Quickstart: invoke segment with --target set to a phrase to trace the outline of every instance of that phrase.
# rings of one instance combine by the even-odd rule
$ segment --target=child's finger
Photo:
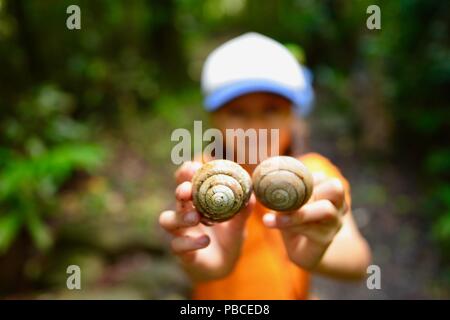
[[[319,172],[314,172],[312,173],[314,186],[315,186],[321,183],[327,179],[327,177],[324,172],[318,171]]]
[[[176,210],[177,212],[186,213],[192,211],[196,211],[193,205],[193,202],[191,201],[177,201],[176,204]]]
[[[248,217],[248,216],[253,210],[256,203],[256,199],[254,194],[251,194],[251,195],[246,206],[242,209],[241,210],[238,214],[242,216]]]
[[[178,212],[172,210],[168,210],[161,213],[159,218],[159,222],[160,226],[170,233],[172,233],[180,229],[194,226],[198,224],[200,220],[199,214],[195,211],[191,211],[186,213]]]
[[[229,222],[225,222],[228,223],[231,227],[231,232],[234,230],[240,231],[241,227],[242,228],[253,209],[256,203],[256,199],[254,195],[255,194],[252,194],[247,204],[240,212],[236,214],[236,216],[232,218]]]
[[[338,209],[342,207],[344,203],[345,197],[345,190],[343,185],[341,181],[336,178],[331,178],[333,179],[328,179],[317,185],[314,190],[313,197],[315,201],[320,200],[324,200],[322,199],[328,200]]]
[[[216,227],[219,231],[223,231],[226,236],[221,238],[221,246],[227,249],[229,253],[230,248],[236,248],[236,244],[244,238],[246,237],[247,233],[245,226],[247,220],[255,205],[256,201],[254,194],[252,194],[246,207],[244,208],[230,220],[223,223],[217,225]]]
[[[330,222],[338,219],[338,209],[328,200],[319,200],[319,201],[308,203],[298,210],[290,213],[276,213],[274,212],[268,213],[263,217],[263,221],[266,226],[270,228],[279,228],[283,229],[287,228],[298,227],[309,223],[318,222],[323,222],[327,221]]]
[[[191,211],[195,211],[192,200],[192,183],[190,182],[184,182],[178,186],[175,191],[176,203],[176,210],[177,212],[186,213]]]
[[[181,254],[185,253],[204,248],[208,246],[210,242],[210,238],[206,235],[196,236],[197,237],[184,235],[184,236],[175,237],[171,242],[171,246],[172,250],[175,254]]]
[[[181,201],[188,201],[192,200],[192,183],[187,181],[180,184],[176,187],[175,194],[176,200]]]
[[[175,173],[176,184],[180,184],[186,181],[191,181],[193,176],[198,169],[202,166],[202,163],[194,161],[188,161],[184,163],[180,166],[180,167]]]

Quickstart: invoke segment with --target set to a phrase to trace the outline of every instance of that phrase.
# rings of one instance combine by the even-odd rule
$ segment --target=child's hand
[[[311,270],[317,267],[327,249],[342,226],[342,219],[347,209],[344,196],[344,188],[340,180],[335,178],[331,179],[316,175],[314,178],[314,189],[313,194],[309,202],[296,211],[277,213],[271,212],[266,214],[263,219],[265,226],[273,228],[280,228],[288,255],[292,261],[304,269]]]
[[[192,185],[191,180],[194,174],[202,165],[198,162],[185,162],[177,171],[175,175],[178,186],[175,192],[177,202],[175,211],[171,210],[162,212],[159,221],[161,226],[172,235],[171,246],[172,250],[181,260],[186,270],[194,280],[200,281],[216,279],[226,276],[233,268],[239,256],[244,236],[245,223],[254,204],[255,200],[253,195],[245,208],[229,221],[210,226],[206,226],[200,223],[200,215],[192,205]]]

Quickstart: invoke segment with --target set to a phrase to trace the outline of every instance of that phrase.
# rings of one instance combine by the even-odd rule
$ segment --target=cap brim
[[[305,114],[309,112],[310,106],[309,106],[312,99],[312,90],[307,90],[295,89],[287,87],[278,83],[264,80],[244,80],[246,81],[236,82],[216,90],[207,96],[204,101],[204,104],[207,111],[215,111],[230,101],[240,96],[254,92],[267,92],[277,94],[284,97],[292,102],[294,106],[300,114]]]

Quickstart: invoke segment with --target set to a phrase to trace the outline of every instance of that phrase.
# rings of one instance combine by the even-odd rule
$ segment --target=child
[[[308,299],[309,273],[318,273],[348,279],[358,279],[364,277],[370,260],[370,249],[358,230],[351,213],[349,184],[334,165],[326,158],[316,153],[307,153],[298,157],[314,175],[314,191],[310,201],[297,211],[282,214],[266,209],[252,196],[247,206],[229,221],[208,227],[200,223],[200,217],[192,204],[192,187],[190,182],[195,171],[201,166],[201,161],[186,162],[176,172],[177,187],[175,193],[177,201],[176,211],[166,211],[160,214],[160,225],[173,236],[171,246],[174,254],[178,256],[183,267],[194,282],[193,299]],[[210,54],[204,66],[202,77],[202,87],[206,97],[205,102],[206,110],[212,113],[213,125],[224,133],[226,129],[279,129],[279,154],[292,155],[292,148],[295,137],[291,131],[297,115],[307,114],[312,98],[312,90],[305,71],[285,47],[270,38],[254,33],[248,33],[227,42]],[[240,164],[251,174],[255,164]],[[225,146],[229,148],[231,141],[225,141]]]

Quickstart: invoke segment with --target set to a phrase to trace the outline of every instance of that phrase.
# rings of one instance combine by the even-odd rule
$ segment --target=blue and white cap
[[[263,35],[254,32],[244,34],[225,43],[214,50],[208,57],[203,67],[202,76],[202,90],[205,97],[204,103],[206,110],[211,111],[216,110],[234,98],[252,92],[269,92],[278,94],[290,100],[300,115],[306,115],[311,111],[314,98],[314,93],[312,87],[312,74],[298,62],[286,47],[274,40]]]

